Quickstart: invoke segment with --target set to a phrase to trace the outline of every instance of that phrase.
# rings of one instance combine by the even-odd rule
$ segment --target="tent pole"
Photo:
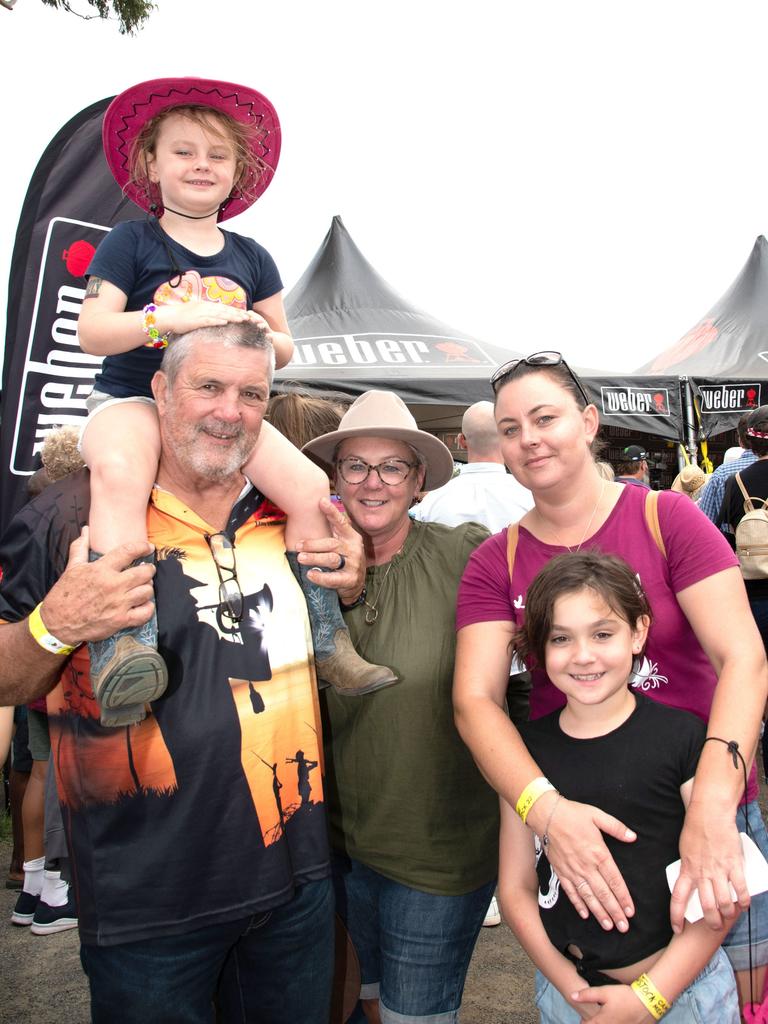
[[[688,376],[680,376],[680,383],[682,403],[684,413],[683,417],[684,423],[684,445],[689,455],[691,463],[697,464],[697,436],[696,419],[693,401],[693,392]],[[680,471],[686,463],[682,452],[678,452],[678,465]]]

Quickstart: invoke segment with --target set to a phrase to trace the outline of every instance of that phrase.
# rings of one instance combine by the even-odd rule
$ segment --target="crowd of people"
[[[504,917],[537,968],[537,1003],[543,1024],[659,1020],[737,1024],[741,1006],[761,998],[768,960],[768,893],[749,893],[740,832],[768,855],[768,838],[758,805],[755,756],[768,694],[768,575],[746,578],[738,536],[746,502],[768,499],[768,406],[744,418],[739,430],[743,450],[706,480],[687,466],[668,492],[650,489],[646,449],[629,444],[614,467],[598,464],[598,412],[560,352],[544,351],[501,365],[489,384],[489,399],[465,410],[459,442],[468,459],[458,472],[446,444],[422,429],[394,391],[371,389],[350,402],[294,393],[270,397],[273,371],[292,355],[279,275],[267,251],[217,225],[261,194],[274,171],[276,114],[261,94],[225,83],[182,79],[143,83],[115,99],[105,118],[105,152],[115,177],[149,216],[115,228],[92,262],[81,321],[81,344],[106,357],[77,449],[89,467],[46,468],[42,491],[18,512],[0,540],[0,755],[14,734],[20,830],[8,881],[21,887],[11,922],[41,935],[77,927],[95,1024],[246,1022],[327,1024],[340,978],[352,995],[335,1019],[374,1024],[458,1021],[467,969],[481,927]],[[681,860],[670,898],[665,867]],[[689,917],[694,893],[701,920]]]

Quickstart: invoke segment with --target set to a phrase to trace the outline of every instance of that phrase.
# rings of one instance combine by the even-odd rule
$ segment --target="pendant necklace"
[[[376,596],[372,603],[367,600],[364,601],[367,610],[365,614],[365,621],[369,626],[374,624],[378,620],[379,612],[377,605],[386,584],[393,563],[390,561],[381,584],[378,589]]]
[[[557,540],[559,545],[565,548],[571,553],[579,552],[588,534],[598,508],[602,500],[606,482],[607,481],[603,478],[599,495],[596,503],[593,509],[581,538],[578,544],[575,548],[563,543],[556,532],[553,527],[549,527],[551,532]]]

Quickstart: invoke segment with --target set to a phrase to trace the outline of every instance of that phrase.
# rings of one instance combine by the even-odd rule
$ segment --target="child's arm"
[[[504,799],[500,798],[501,819],[498,894],[503,916],[532,961],[583,1019],[591,1019],[599,1010],[594,1004],[578,1004],[571,996],[580,989],[590,990],[586,981],[580,977],[573,963],[560,953],[550,942],[540,916],[538,904],[538,880],[535,868],[534,835],[522,822],[513,809]]]
[[[113,355],[142,347],[149,340],[143,331],[144,311],[126,311],[127,297],[123,291],[109,282],[97,277],[90,277],[78,321],[78,339],[84,352],[96,355]],[[198,302],[175,302],[159,306],[154,313],[156,327],[161,335],[170,333],[181,334],[203,327],[212,327],[253,318],[249,311],[218,303]]]
[[[687,988],[709,961],[734,923],[734,919],[727,920],[720,929],[714,930],[703,919],[693,924],[686,922],[683,932],[673,936],[669,944],[659,958],[647,972],[657,989],[670,1004]],[[601,1007],[598,1015],[594,1018],[595,1022],[617,1022],[621,1024],[646,1024],[652,1017],[629,985],[581,989],[573,999],[574,1005],[592,1000]],[[681,786],[681,795],[687,809],[693,788],[693,778]]]
[[[253,304],[253,310],[261,316],[266,322],[275,353],[276,369],[280,369],[289,362],[293,354],[294,346],[283,303],[282,294],[278,292],[267,298]]]
[[[13,729],[14,707],[0,707],[0,767],[4,764],[7,758]]]

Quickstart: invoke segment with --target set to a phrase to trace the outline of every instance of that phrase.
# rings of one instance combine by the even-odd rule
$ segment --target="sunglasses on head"
[[[525,357],[513,359],[503,364],[495,372],[489,381],[496,395],[501,384],[513,376],[520,364],[536,367],[558,366],[562,365],[577,388],[586,405],[590,405],[590,400],[580,382],[560,353],[556,351],[541,351]]]

